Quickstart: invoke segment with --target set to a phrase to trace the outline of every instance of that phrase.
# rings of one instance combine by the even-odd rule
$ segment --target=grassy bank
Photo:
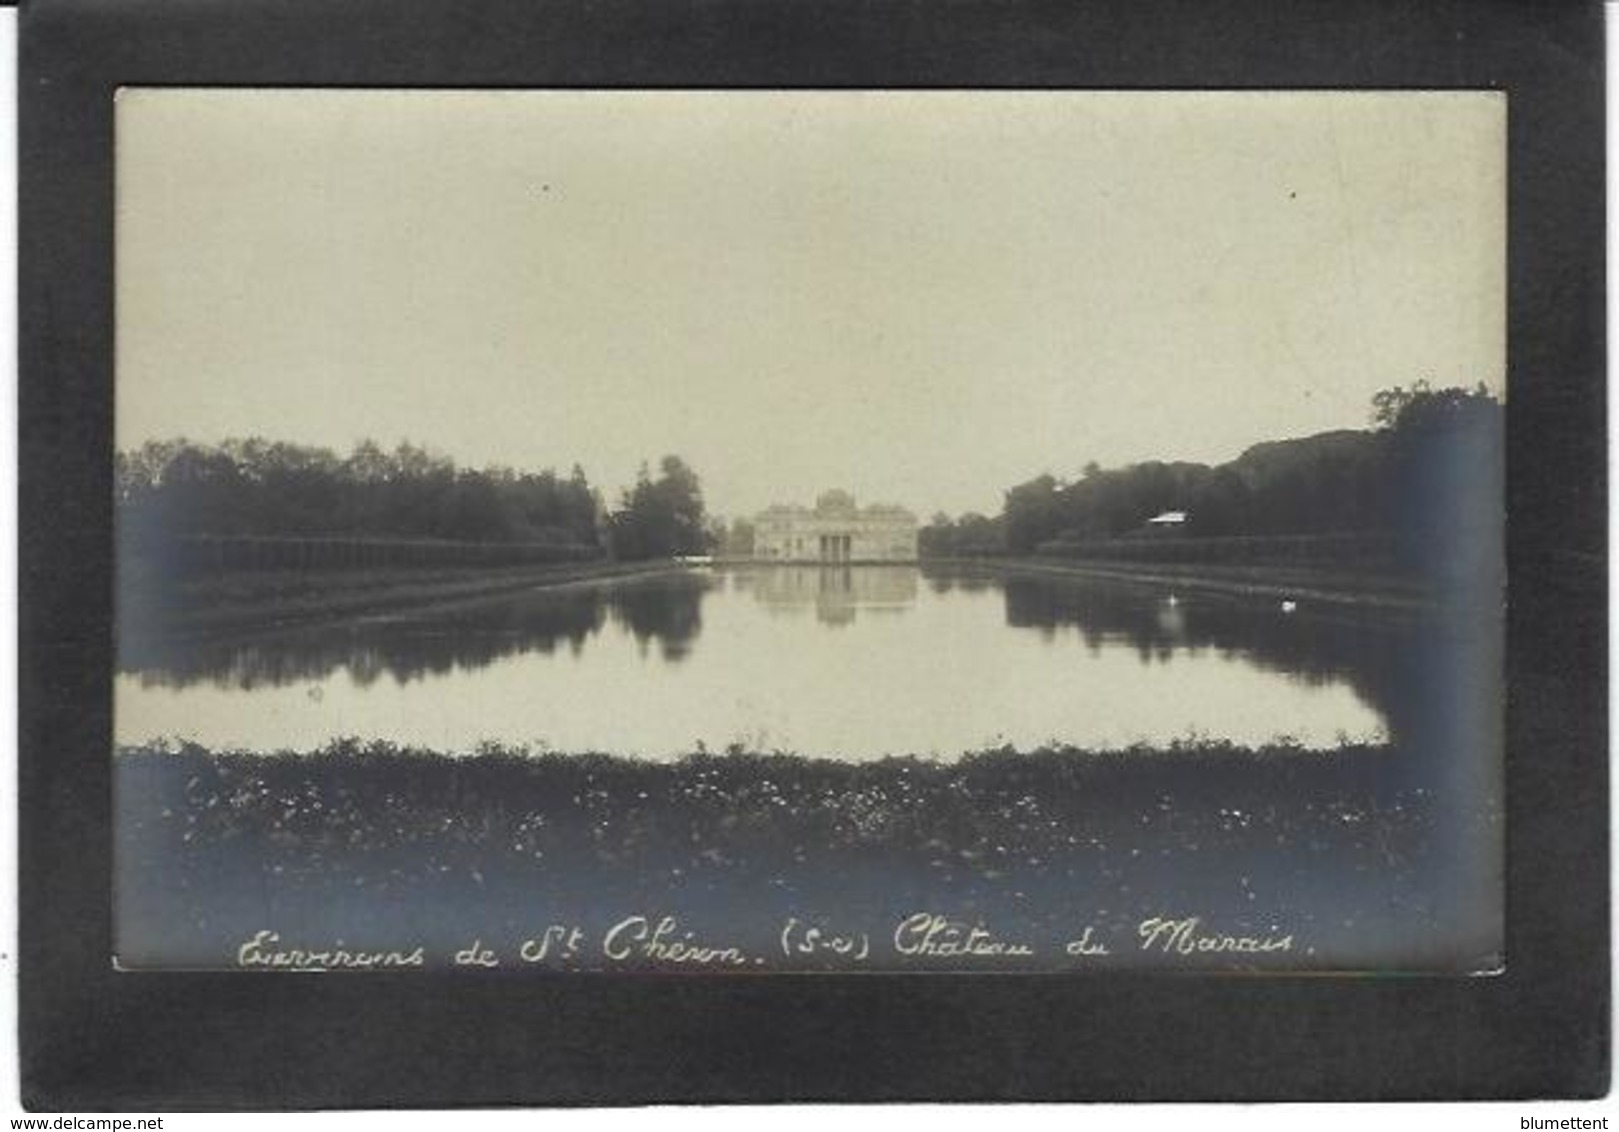
[[[416,606],[490,596],[540,586],[555,586],[679,570],[685,567],[665,561],[623,563],[593,562],[498,567],[396,568],[299,571],[295,570],[234,571],[183,579],[158,577],[128,579],[119,601],[121,634],[126,638],[264,628],[328,621]]]
[[[997,557],[930,561],[962,568],[989,569],[1018,573],[1130,582],[1254,598],[1301,601],[1414,613],[1435,604],[1431,590],[1407,575],[1337,568],[1330,565],[1183,563]]]
[[[1316,966],[1390,951],[1415,963],[1444,903],[1431,879],[1436,796],[1410,755],[1384,746],[1345,746],[1328,752],[1188,743],[1161,750],[985,752],[952,763],[896,758],[861,765],[778,755],[700,753],[673,764],[492,749],[464,758],[345,741],[310,754],[213,753],[196,747],[128,749],[116,756],[120,953],[126,962],[229,963],[242,939],[269,927],[288,937],[385,944],[416,939],[442,954],[473,939],[511,948],[551,923],[578,923],[593,932],[630,913],[677,916],[791,967],[813,969],[828,957],[780,957],[775,940],[789,918],[868,932],[879,946],[905,915],[932,910],[1039,942],[1030,966],[1060,965],[1062,941],[1087,923],[1127,943],[1144,917],[1195,914],[1234,931],[1289,931],[1300,943],[1279,965]],[[1131,962],[1170,962],[1176,957],[1136,952]]]

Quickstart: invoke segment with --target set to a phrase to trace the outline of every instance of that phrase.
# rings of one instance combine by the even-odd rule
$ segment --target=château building
[[[916,517],[902,506],[872,505],[859,509],[850,493],[834,490],[820,494],[813,509],[797,506],[776,505],[759,514],[755,521],[755,558],[796,562],[887,562],[914,561],[918,556],[917,543],[918,523]]]

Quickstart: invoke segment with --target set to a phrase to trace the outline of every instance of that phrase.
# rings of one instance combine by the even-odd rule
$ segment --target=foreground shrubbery
[[[697,753],[677,762],[652,762],[595,754],[572,755],[490,746],[471,756],[449,756],[388,744],[342,740],[310,754],[213,753],[193,745],[130,749],[119,755],[120,780],[133,788],[128,798],[164,803],[143,818],[187,840],[228,840],[252,834],[291,841],[308,861],[338,849],[350,857],[428,844],[442,851],[474,845],[484,860],[536,859],[568,849],[581,833],[605,860],[692,843],[714,852],[750,846],[773,852],[789,841],[830,853],[875,846],[896,849],[943,848],[966,860],[1079,844],[1105,849],[1111,839],[1195,847],[1263,830],[1278,841],[1340,826],[1383,825],[1418,808],[1427,791],[1387,773],[1399,755],[1380,745],[1350,745],[1319,752],[1284,743],[1255,749],[1224,743],[1182,742],[1166,748],[989,750],[951,762],[902,757],[859,764],[781,754]]]
[[[1429,917],[1422,876],[1435,812],[1433,792],[1401,751],[1351,744],[1329,751],[1187,742],[1166,749],[987,751],[949,763],[902,757],[861,764],[778,755],[698,753],[674,764],[492,748],[461,758],[350,740],[307,754],[213,753],[195,746],[132,748],[116,756],[122,950],[221,955],[257,928],[392,939],[405,932],[450,942],[464,935],[518,938],[538,920],[666,909],[765,926],[787,915],[833,914],[874,925],[929,908],[1059,934],[1080,917],[1129,929],[1133,918],[1173,911],[1280,922],[1301,931],[1329,916],[1366,924],[1404,902],[1408,920]]]

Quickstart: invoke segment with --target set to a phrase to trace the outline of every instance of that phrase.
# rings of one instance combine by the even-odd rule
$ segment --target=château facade
[[[901,506],[873,505],[859,509],[850,493],[834,490],[820,494],[813,509],[798,506],[776,505],[757,515],[755,522],[755,558],[767,560],[798,562],[890,562],[913,561],[918,557],[918,524],[916,516]]]

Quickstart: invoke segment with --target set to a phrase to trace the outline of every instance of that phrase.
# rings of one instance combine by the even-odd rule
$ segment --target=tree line
[[[421,447],[404,442],[390,451],[366,439],[344,456],[326,448],[249,438],[208,445],[184,440],[154,441],[115,455],[114,476],[120,528],[126,549],[136,554],[158,542],[190,538],[281,537],[516,543],[592,548],[622,560],[702,553],[707,546],[705,511],[698,476],[677,456],[664,457],[655,479],[646,466],[611,510],[577,464],[566,477],[549,468],[535,473],[502,466],[471,469]]]
[[[567,476],[502,467],[466,468],[425,448],[403,442],[390,452],[367,439],[342,456],[330,449],[250,438],[209,445],[180,440],[154,441],[114,457],[120,529],[126,551],[139,553],[155,541],[242,536],[517,543],[590,548],[621,561],[708,553],[751,554],[754,531],[745,519],[728,525],[708,517],[698,474],[678,456],[665,456],[654,471],[645,464],[611,509],[577,464]],[[1144,536],[1148,519],[1167,510],[1186,513],[1177,533],[1190,537],[1371,532],[1395,534],[1427,555],[1440,555],[1447,540],[1476,538],[1500,525],[1504,413],[1486,387],[1437,389],[1420,382],[1379,392],[1372,400],[1371,428],[1258,444],[1223,465],[1147,461],[1109,470],[1090,462],[1071,480],[1046,473],[1007,489],[999,514],[936,515],[919,533],[923,557],[1029,554],[1063,545]]]
[[[1372,400],[1370,430],[1344,430],[1255,445],[1232,461],[1218,465],[1150,461],[1107,470],[1091,462],[1072,480],[1044,474],[1006,490],[1000,514],[937,515],[919,534],[923,556],[1023,555],[1066,544],[1146,536],[1148,520],[1167,511],[1185,512],[1177,533],[1190,537],[1297,535],[1358,531],[1388,533],[1429,545],[1443,533],[1475,532],[1500,521],[1504,415],[1501,403],[1482,385],[1436,389],[1422,382],[1379,392]]]

